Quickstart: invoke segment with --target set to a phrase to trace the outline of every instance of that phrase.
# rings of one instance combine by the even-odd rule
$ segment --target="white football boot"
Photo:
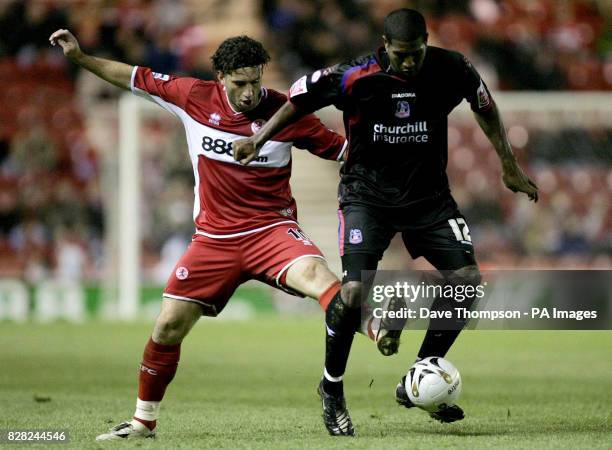
[[[106,433],[97,436],[96,441],[131,439],[155,438],[156,430],[150,430],[142,423],[136,420],[133,420],[129,422],[123,422],[112,428]]]

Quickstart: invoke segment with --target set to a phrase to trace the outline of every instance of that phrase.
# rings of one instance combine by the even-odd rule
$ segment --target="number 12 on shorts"
[[[462,243],[471,244],[471,237],[469,233],[469,229],[467,224],[464,218],[459,217],[455,219],[449,219],[448,222],[454,234],[456,239]]]

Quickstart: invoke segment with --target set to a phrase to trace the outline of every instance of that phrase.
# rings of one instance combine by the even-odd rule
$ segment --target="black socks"
[[[361,316],[361,308],[350,308],[344,304],[338,292],[329,305],[326,312],[326,345],[325,368],[323,383],[323,388],[325,392],[331,395],[338,396],[343,395],[343,388],[342,377],[345,372],[352,343],[355,331],[358,329]]]

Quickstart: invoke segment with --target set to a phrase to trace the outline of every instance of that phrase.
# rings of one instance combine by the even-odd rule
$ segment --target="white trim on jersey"
[[[323,260],[326,261],[324,256],[316,254],[309,254],[305,255],[302,255],[298,257],[291,261],[281,269],[275,279],[277,285],[281,288],[286,288],[280,284],[280,280],[285,271],[286,271],[294,264],[298,261],[305,258],[310,257],[318,258]],[[288,285],[287,288],[289,288]]]
[[[348,146],[348,140],[345,139],[343,146],[337,158],[336,159],[337,161],[341,161],[346,150]]]
[[[135,86],[134,83],[137,71],[137,70],[139,66],[134,66],[131,74],[130,85],[130,90],[135,94],[134,90]]]
[[[224,239],[242,236],[258,232],[280,225],[289,223],[291,224],[300,225],[294,221],[279,221],[281,222],[276,222],[272,224],[267,225],[263,227],[253,229],[242,232],[232,234],[222,235],[211,234],[200,230],[196,230],[195,234],[202,235],[210,238],[219,239]]]

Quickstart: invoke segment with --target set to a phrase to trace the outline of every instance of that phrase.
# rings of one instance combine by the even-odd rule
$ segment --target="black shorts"
[[[439,215],[439,220],[433,222],[429,225],[413,227],[403,219],[412,212],[408,211],[399,218],[397,212],[389,212],[369,206],[355,205],[347,205],[338,211],[340,224],[339,229],[339,245],[343,268],[343,282],[361,280],[361,270],[376,270],[378,264],[396,233],[400,231],[405,246],[413,259],[423,255],[437,270],[455,270],[470,265],[476,265],[474,250],[466,221],[453,202],[446,211]]]

